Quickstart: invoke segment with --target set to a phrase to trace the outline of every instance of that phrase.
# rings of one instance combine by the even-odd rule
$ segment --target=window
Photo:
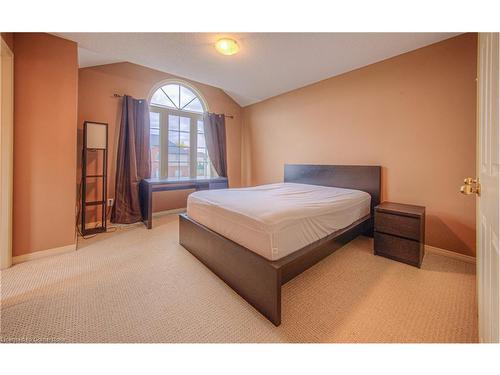
[[[206,109],[201,97],[192,89],[181,83],[168,83],[156,90],[153,94],[150,101],[150,136],[151,158],[152,167],[150,175],[154,178],[182,178],[211,177],[216,175],[212,167],[209,159],[205,141],[203,118],[203,113]]]

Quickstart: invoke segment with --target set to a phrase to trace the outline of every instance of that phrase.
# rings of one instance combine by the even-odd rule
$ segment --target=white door
[[[480,193],[477,199],[477,266],[479,329],[479,338],[481,342],[493,342],[498,343],[500,339],[499,315],[500,297],[499,265],[500,267],[499,246],[499,144],[499,90],[500,86],[499,73],[499,33],[479,33],[478,57],[478,162],[477,171],[480,182]]]
[[[13,76],[14,72],[13,61],[13,53],[0,36],[0,270],[11,266],[12,258],[12,204],[13,172]]]

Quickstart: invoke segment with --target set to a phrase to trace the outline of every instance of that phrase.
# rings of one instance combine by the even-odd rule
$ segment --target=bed
[[[284,183],[265,185],[250,188],[200,192],[189,195],[187,214],[179,215],[179,240],[181,244],[276,326],[281,323],[281,286],[362,233],[371,236],[373,232],[373,209],[380,201],[381,167],[374,166],[307,165],[290,164],[285,166]]]

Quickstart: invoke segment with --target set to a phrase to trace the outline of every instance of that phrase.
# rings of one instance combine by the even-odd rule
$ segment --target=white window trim
[[[185,82],[177,80],[169,79],[156,84],[151,91],[148,98],[150,105],[150,112],[158,113],[160,125],[159,135],[160,149],[160,178],[175,178],[173,177],[168,177],[168,133],[169,129],[168,120],[169,115],[181,116],[190,118],[190,153],[189,158],[190,174],[189,178],[197,178],[197,154],[198,150],[197,139],[197,120],[203,121],[203,113],[186,110],[180,110],[173,108],[150,104],[152,97],[157,90],[166,85],[171,84],[181,85],[193,91],[202,104],[204,112],[208,111],[208,107],[206,102],[201,94],[196,88]],[[206,178],[217,176],[209,159],[209,166],[210,174]]]
[[[195,94],[201,102],[204,112],[209,112],[209,106],[201,92],[198,89],[188,82],[182,80],[174,79],[168,79],[161,81],[153,86],[149,93],[148,98],[148,103],[151,103],[151,100],[155,92],[162,87],[169,84],[176,84],[184,86],[195,93]],[[184,112],[190,112],[189,110]],[[199,113],[197,112],[191,112],[194,113]]]

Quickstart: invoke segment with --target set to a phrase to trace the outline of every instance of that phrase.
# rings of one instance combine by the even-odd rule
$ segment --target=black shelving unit
[[[108,124],[90,121],[84,121],[83,138],[82,169],[82,187],[81,210],[81,233],[83,236],[90,235],[107,231],[107,170],[108,148]],[[98,124],[106,127],[106,139],[104,148],[88,148],[88,124]],[[93,152],[102,153],[102,174],[97,174],[87,175],[88,152]],[[101,179],[102,195],[101,194],[102,200],[92,201],[87,201],[87,184],[89,178]],[[86,209],[90,206],[101,206],[101,221],[99,226],[95,226],[91,228],[87,228],[86,217]]]

